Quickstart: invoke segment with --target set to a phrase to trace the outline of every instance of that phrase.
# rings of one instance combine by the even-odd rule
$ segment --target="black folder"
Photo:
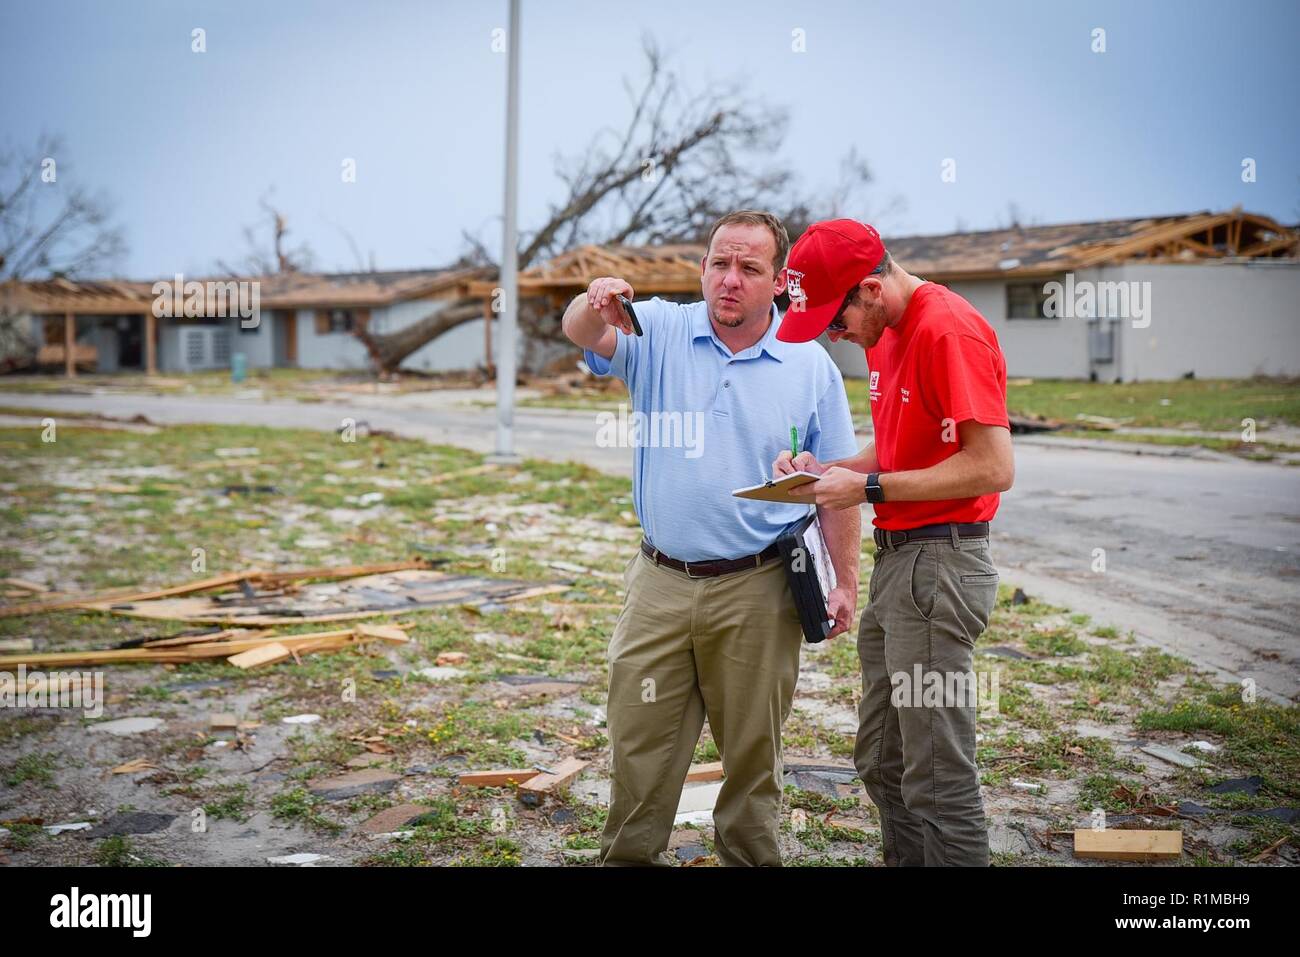
[[[812,508],[806,518],[778,538],[777,542],[789,585],[795,601],[805,639],[809,643],[818,643],[826,639],[834,624],[827,612],[828,589],[834,586],[835,578],[828,551],[818,523],[816,509]]]

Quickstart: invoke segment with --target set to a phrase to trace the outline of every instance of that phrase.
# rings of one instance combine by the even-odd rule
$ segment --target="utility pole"
[[[509,0],[509,23],[507,35],[508,64],[505,157],[505,183],[503,217],[503,242],[500,276],[501,301],[502,305],[496,376],[497,388],[497,437],[495,454],[489,457],[489,461],[501,464],[517,463],[520,459],[513,449],[513,431],[518,329],[517,181],[520,24],[520,0]]]

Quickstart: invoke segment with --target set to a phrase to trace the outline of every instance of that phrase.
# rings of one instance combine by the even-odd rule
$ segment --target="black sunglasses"
[[[855,302],[860,289],[860,287],[855,286],[845,297],[835,315],[827,327],[827,332],[843,332],[848,330],[842,319],[844,313],[849,306]]]
[[[854,286],[845,296],[840,307],[827,327],[827,331],[844,332],[848,329],[842,319],[844,313],[849,306],[855,302],[861,286]],[[883,257],[881,263],[874,269],[870,275],[878,275],[883,273],[885,264]]]

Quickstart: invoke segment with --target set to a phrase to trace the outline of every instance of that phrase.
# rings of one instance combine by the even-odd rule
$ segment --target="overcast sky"
[[[520,225],[537,225],[559,192],[552,158],[579,150],[601,126],[620,124],[629,111],[620,78],[641,71],[640,36],[655,36],[686,86],[697,90],[741,78],[753,95],[789,109],[792,123],[782,156],[810,187],[831,185],[843,152],[856,145],[877,176],[868,196],[877,209],[899,196],[905,208],[878,224],[885,236],[994,227],[1014,200],[1027,220],[1049,223],[1243,207],[1293,223],[1300,219],[1300,126],[1296,104],[1300,2],[1184,2],[765,2],[523,0]],[[258,198],[268,190],[326,269],[355,267],[343,230],[382,268],[437,266],[456,257],[467,229],[499,248],[506,57],[492,50],[492,30],[506,26],[506,1],[186,0],[4,0],[0,13],[0,144],[28,148],[42,131],[65,137],[59,181],[84,183],[110,197],[130,248],[119,272],[137,278],[208,271],[218,258],[237,259],[246,250],[241,228],[258,218]],[[344,157],[357,160],[357,182],[340,181]],[[205,29],[207,52],[191,53],[191,30]],[[1257,182],[1241,181],[1244,158],[1255,159]],[[941,181],[942,162],[956,160],[956,182]],[[1105,53],[1093,52],[1095,28],[1105,29]],[[792,51],[794,30],[802,30],[807,52]]]

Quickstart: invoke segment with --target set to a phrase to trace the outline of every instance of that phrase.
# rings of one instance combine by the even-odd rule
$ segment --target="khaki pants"
[[[712,578],[696,578],[655,564],[638,552],[625,571],[627,597],[609,646],[608,728],[612,753],[610,808],[601,843],[602,865],[662,865],[682,789],[706,715],[726,773],[713,815],[716,853],[723,865],[780,865],[778,839],[782,796],[781,727],[789,712],[797,679],[802,632],[781,561],[775,558],[755,568]]]
[[[947,690],[963,675],[972,676],[974,643],[986,627],[996,599],[998,576],[985,538],[908,544],[877,550],[868,603],[861,617],[858,642],[864,685],[854,757],[857,769],[881,815],[884,858],[886,865],[988,865],[989,848],[976,764],[976,705],[972,694],[948,695]],[[917,697],[917,664],[923,679],[934,673],[945,682],[942,700]]]

